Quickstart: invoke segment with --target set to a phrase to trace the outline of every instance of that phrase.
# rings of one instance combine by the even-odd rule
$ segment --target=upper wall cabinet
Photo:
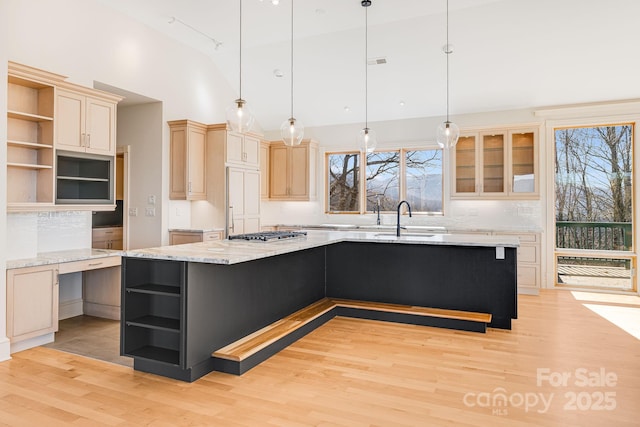
[[[535,198],[539,197],[538,152],[538,130],[533,129],[501,129],[479,132],[467,132],[459,139],[452,157],[452,198],[511,198],[516,199]]]
[[[115,119],[117,100],[108,95],[101,92],[70,86],[57,89],[56,106],[56,147],[66,150],[99,154],[114,155],[116,146]]]
[[[272,141],[270,145],[269,171],[270,199],[275,200],[294,200],[307,201],[316,199],[316,170],[318,154],[318,144],[314,141],[306,139],[297,146],[287,146],[281,141]]]
[[[115,147],[115,106],[120,98],[114,95],[79,87],[65,82],[66,77],[16,63],[8,62],[7,111],[7,211],[68,210],[71,206],[59,204],[56,193],[62,178],[55,173],[57,156],[56,149],[63,148],[69,151],[93,152],[113,156]],[[89,108],[89,131],[80,130],[87,120],[79,117],[85,113],[70,111],[58,102],[68,94],[71,87],[76,88],[81,92],[98,94],[102,99],[91,103]],[[86,138],[88,144],[91,139],[91,147],[80,147],[80,141],[76,147],[60,146],[58,139],[62,134],[70,133],[68,127],[77,127],[78,142],[83,132],[101,136],[97,138]],[[111,202],[96,207],[90,206],[91,202],[83,198],[74,209],[108,210],[114,208],[110,189],[108,194],[103,197]],[[98,185],[111,189],[111,181]],[[83,101],[86,105],[86,96],[82,96]],[[86,184],[79,184],[82,188],[86,188]],[[96,146],[95,141],[103,141]],[[77,111],[86,111],[84,107]],[[74,180],[79,183],[80,177]]]
[[[256,135],[247,133],[248,134],[234,132],[228,129],[226,124],[208,125],[209,135],[215,140],[214,144],[219,145],[221,142],[224,147],[224,159],[227,166],[236,166],[254,169],[260,168],[260,137]]]
[[[203,200],[207,199],[206,186],[206,161],[207,127],[203,124],[188,120],[168,121],[170,129],[170,200]]]

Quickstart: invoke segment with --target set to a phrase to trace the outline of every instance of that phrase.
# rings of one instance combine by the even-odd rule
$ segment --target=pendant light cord
[[[242,99],[242,0],[239,0],[239,16],[240,20],[239,27],[239,99]]]
[[[365,129],[369,128],[368,127],[368,4],[365,8]]]
[[[294,66],[293,62],[294,54],[294,0],[291,0],[291,65],[291,116],[292,120],[294,116],[293,114],[294,110],[293,104],[294,106]]]
[[[447,123],[449,123],[449,91],[450,93],[449,86],[449,57],[451,53],[451,48],[449,44],[449,0],[446,0],[446,43],[445,47],[446,61],[446,98],[447,102],[446,109],[447,118],[446,119]]]

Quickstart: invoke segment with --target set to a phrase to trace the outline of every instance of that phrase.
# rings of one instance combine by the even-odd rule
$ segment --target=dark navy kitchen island
[[[485,326],[510,330],[511,320],[517,318],[516,257],[517,242],[510,238],[447,235],[392,238],[371,233],[315,231],[304,237],[272,242],[223,241],[154,248],[128,252],[122,262],[121,354],[134,357],[134,369],[191,382],[213,370],[241,374],[337,315],[477,331],[484,331]],[[315,304],[324,306],[310,320],[244,358],[226,358],[215,353],[222,348],[280,322],[296,322],[286,317]],[[423,307],[444,311],[487,313],[486,324],[450,316],[415,315]]]

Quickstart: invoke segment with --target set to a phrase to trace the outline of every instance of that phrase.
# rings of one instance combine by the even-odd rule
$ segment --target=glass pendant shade
[[[373,129],[367,128],[363,128],[359,133],[357,137],[358,146],[360,147],[360,150],[366,153],[372,153],[375,149],[377,145],[377,138],[376,133]]]
[[[447,120],[447,121],[440,123],[437,128],[436,139],[438,145],[442,148],[447,149],[455,147],[458,141],[460,135],[460,131],[458,126],[454,123]]]
[[[226,111],[226,117],[227,123],[233,131],[240,132],[248,132],[252,127],[254,120],[254,116],[247,104],[245,100],[240,98],[235,100],[233,104],[228,107]]]
[[[283,122],[281,126],[281,136],[286,146],[294,146],[300,144],[303,138],[304,132],[304,125],[299,121],[292,117]]]

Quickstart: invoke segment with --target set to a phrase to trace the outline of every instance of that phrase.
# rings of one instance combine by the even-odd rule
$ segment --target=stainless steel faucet
[[[401,200],[397,207],[397,226],[396,237],[400,237],[401,234],[400,229],[401,231],[400,218],[400,212],[402,204],[406,204],[408,209],[409,215],[409,217],[412,217],[412,214],[410,204],[405,200]]]

